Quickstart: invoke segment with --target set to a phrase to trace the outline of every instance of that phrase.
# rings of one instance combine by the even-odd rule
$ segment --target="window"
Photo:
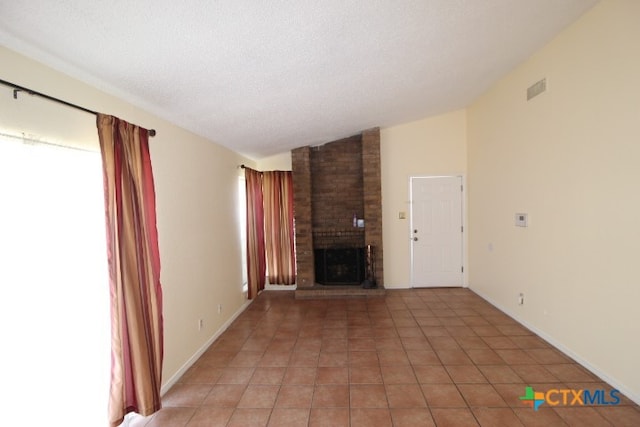
[[[106,423],[109,385],[110,354],[109,293],[106,253],[101,154],[49,145],[26,143],[20,139],[0,136],[0,290],[0,327],[3,339],[4,374],[1,400],[5,408],[3,425],[21,425],[27,420],[30,425],[49,425],[54,420],[69,426],[100,425]]]
[[[246,185],[244,175],[238,179],[238,216],[240,232],[241,257],[242,261],[242,274],[243,292],[248,292],[247,260],[246,233]]]

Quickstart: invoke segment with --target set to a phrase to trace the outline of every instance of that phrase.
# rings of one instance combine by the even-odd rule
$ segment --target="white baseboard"
[[[635,393],[615,378],[595,367],[574,352],[552,337],[522,319],[515,313],[497,303],[482,293],[472,288],[468,288],[473,292],[529,329],[572,359],[576,361],[585,368],[618,390],[636,404],[640,404],[640,395]]]
[[[411,289],[411,285],[409,284],[396,284],[398,283],[393,284],[389,283],[385,283],[384,286],[384,288],[388,290],[399,289]]]
[[[394,284],[385,283],[384,288],[389,290],[396,289],[428,289],[431,287],[414,287],[410,284]],[[468,284],[465,283],[460,286],[451,286],[451,288],[459,287],[462,288],[469,288]]]
[[[213,334],[204,345],[200,347],[174,375],[161,386],[161,396],[163,396],[202,355],[211,345],[214,341],[222,335],[239,315],[243,313],[246,308],[252,303],[252,300],[246,300],[244,304]]]
[[[272,291],[294,291],[298,288],[296,284],[290,285],[274,285],[267,283],[265,285],[265,289],[263,290]]]

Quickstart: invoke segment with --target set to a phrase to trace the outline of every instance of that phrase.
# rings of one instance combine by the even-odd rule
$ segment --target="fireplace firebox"
[[[334,248],[314,249],[315,265],[315,275],[317,283],[325,285],[359,285],[365,280],[366,264],[365,248],[359,247],[354,248]]]

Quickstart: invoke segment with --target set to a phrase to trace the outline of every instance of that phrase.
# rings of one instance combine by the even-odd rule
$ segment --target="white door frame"
[[[461,244],[463,269],[462,274],[462,287],[467,289],[468,285],[467,277],[468,271],[468,267],[467,253],[466,249],[468,240],[468,227],[466,221],[467,217],[466,206],[466,192],[467,188],[466,175],[463,173],[451,173],[453,174],[431,175],[417,175],[409,177],[409,226],[407,231],[410,248],[410,288],[414,288],[415,283],[413,267],[414,261],[414,251],[412,242],[413,236],[412,230],[414,229],[413,224],[413,179],[428,178],[437,178],[460,177],[463,188],[461,192],[461,222],[463,227],[462,240]]]

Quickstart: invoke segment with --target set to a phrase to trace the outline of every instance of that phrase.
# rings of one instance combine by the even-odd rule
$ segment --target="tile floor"
[[[611,387],[509,317],[467,289],[388,290],[385,297],[314,300],[295,300],[292,292],[263,292],[163,398],[164,408],[153,416],[132,418],[129,427],[264,426],[328,426],[332,427],[419,426],[640,426],[640,408],[623,396],[619,405],[551,406],[545,403],[536,412],[519,400],[528,385],[538,392],[553,389],[604,389],[608,393]]]

